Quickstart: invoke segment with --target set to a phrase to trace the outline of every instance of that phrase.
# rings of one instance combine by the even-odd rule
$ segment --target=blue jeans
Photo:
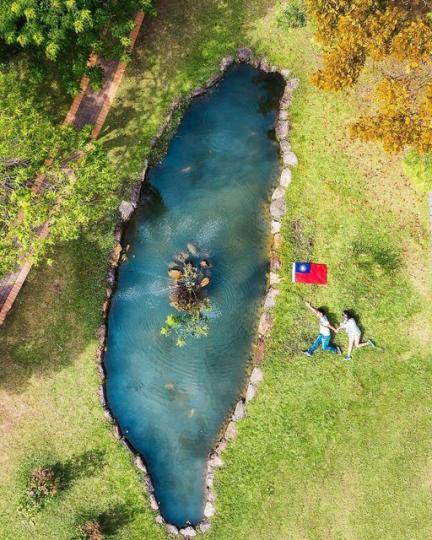
[[[338,349],[337,348],[330,345],[331,338],[330,334],[329,336],[325,336],[321,334],[320,334],[309,348],[307,352],[311,354],[321,345],[323,350],[326,351],[334,353],[338,353]]]

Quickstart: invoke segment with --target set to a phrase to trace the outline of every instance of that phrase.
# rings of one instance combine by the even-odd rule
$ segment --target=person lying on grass
[[[366,346],[371,347],[375,347],[375,344],[370,339],[366,342],[361,342],[361,331],[355,319],[350,311],[344,310],[342,314],[343,315],[343,319],[340,324],[338,329],[335,331],[337,332],[341,329],[345,330],[348,336],[348,349],[347,354],[345,357],[346,360],[350,360],[352,351],[354,346],[357,348],[361,348]]]
[[[313,343],[304,353],[307,356],[311,356],[321,344],[323,351],[333,352],[331,353],[341,354],[341,348],[330,345],[331,338],[331,334],[330,330],[337,331],[330,323],[322,308],[316,308],[311,305],[310,302],[306,301],[305,304],[319,320],[319,334]]]

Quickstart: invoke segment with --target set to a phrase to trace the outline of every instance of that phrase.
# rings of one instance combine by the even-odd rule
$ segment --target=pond
[[[265,291],[268,256],[267,242],[269,227],[266,204],[278,173],[278,150],[273,131],[279,98],[284,88],[280,75],[264,73],[242,63],[230,69],[221,83],[206,94],[192,101],[161,165],[151,169],[137,209],[125,232],[124,243],[130,245],[126,259],[119,268],[117,288],[113,298],[108,321],[107,351],[104,359],[107,375],[106,390],[108,403],[124,435],[143,458],[153,482],[162,515],[167,521],[180,527],[187,523],[196,524],[202,520],[205,497],[205,478],[207,458],[243,387],[256,328],[259,306]],[[173,337],[161,335],[160,330],[168,314],[174,311],[170,305],[168,267],[176,253],[184,249],[189,242],[209,253],[213,268],[207,292],[212,305],[206,337],[188,339],[184,347],[177,347]]]

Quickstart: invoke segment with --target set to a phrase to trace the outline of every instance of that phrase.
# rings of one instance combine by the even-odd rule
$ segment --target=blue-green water
[[[206,460],[227,414],[235,404],[243,385],[257,318],[257,310],[264,292],[268,258],[265,243],[269,228],[264,207],[278,172],[278,150],[272,136],[278,99],[283,86],[278,76],[265,75],[248,66],[242,65],[231,69],[221,84],[205,96],[195,100],[189,108],[162,164],[152,170],[138,208],[128,228],[125,241],[129,244],[128,259],[121,265],[109,317],[107,349],[105,357],[108,402],[124,434],[145,460],[155,488],[155,495],[166,520],[179,526],[189,522],[196,525],[202,518],[205,492]],[[190,339],[184,348],[175,347],[174,338],[161,336],[160,330],[168,313],[174,310],[169,304],[167,268],[174,256],[190,242],[209,252],[214,266],[208,293],[212,303],[208,336],[200,339]]]

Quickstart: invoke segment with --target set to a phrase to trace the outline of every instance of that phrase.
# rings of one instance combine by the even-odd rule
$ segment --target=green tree
[[[129,44],[128,34],[132,27],[131,17],[138,10],[152,11],[152,0],[124,0],[120,1],[80,0],[50,0],[46,1],[34,0],[0,0],[0,42],[14,50],[25,49],[31,52],[33,59],[42,66],[51,63],[60,68],[65,82],[73,93],[76,88],[76,84],[86,67],[87,60],[92,51],[123,59],[128,52]]]
[[[47,246],[59,240],[67,240],[78,237],[82,230],[103,219],[114,210],[119,183],[118,177],[112,171],[105,154],[98,143],[88,143],[88,130],[78,131],[71,127],[54,126],[39,107],[34,93],[18,79],[14,72],[0,73],[0,185],[0,276],[13,270],[24,257],[31,257],[35,263],[45,256]],[[49,224],[50,234],[47,241],[40,240],[38,232],[45,223]],[[40,191],[35,194],[31,189],[38,174],[43,174],[44,178]],[[48,167],[44,163],[46,158],[53,160]]]

